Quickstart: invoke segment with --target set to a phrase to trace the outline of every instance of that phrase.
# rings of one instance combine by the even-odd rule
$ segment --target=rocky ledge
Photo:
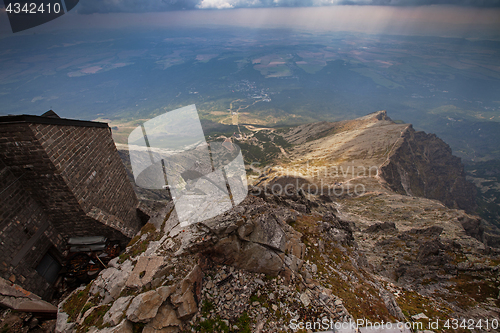
[[[287,195],[273,194],[262,188],[251,187],[247,198],[235,208],[215,218],[181,228],[172,204],[166,205],[131,241],[125,252],[117,258],[90,284],[74,291],[58,307],[57,332],[271,332],[290,331],[290,323],[303,321],[334,322],[365,318],[373,322],[418,321],[425,323],[431,318],[481,318],[499,313],[498,287],[500,282],[497,277],[500,253],[466,234],[464,226],[475,225],[465,213],[446,208],[437,201],[398,195],[374,194],[335,201],[330,197],[307,194],[300,189],[290,189]],[[476,296],[470,291],[478,287],[483,291]]]
[[[302,241],[303,235],[292,227],[303,214],[312,209],[324,213],[333,238],[340,243],[352,243],[352,232],[347,224],[336,223],[335,210],[332,204],[318,203],[308,200],[300,189],[291,197],[281,197],[262,192],[257,196],[261,189],[253,188],[254,195],[250,195],[237,207],[216,218],[182,228],[171,204],[159,211],[131,242],[123,254],[110,262],[109,266],[88,286],[77,289],[59,305],[57,332],[131,332],[139,330],[145,332],[211,331],[215,329],[237,331],[245,327],[254,331],[269,327],[286,328],[290,319],[306,316],[321,316],[343,321],[352,318],[339,298],[329,289],[311,278],[318,270],[317,266],[306,259],[307,245]]]

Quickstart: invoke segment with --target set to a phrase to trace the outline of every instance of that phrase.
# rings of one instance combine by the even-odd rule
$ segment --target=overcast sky
[[[237,26],[256,28],[282,28],[324,31],[348,31],[391,34],[458,37],[500,40],[500,0],[460,0],[456,1],[444,0],[80,0],[79,4],[70,13],[50,22],[25,31],[28,33],[39,33],[52,30],[74,28],[116,28],[148,26],[160,27]],[[12,34],[5,11],[0,13],[0,36]]]
[[[82,14],[122,12],[130,13],[172,11],[179,10],[208,9],[254,8],[297,7],[307,7],[330,6],[342,5],[365,6],[375,5],[378,6],[418,6],[441,5],[488,8],[500,7],[500,0],[80,0],[77,11]],[[4,5],[0,4],[0,9]]]
[[[281,7],[304,7],[321,6],[344,5],[376,5],[399,6],[450,5],[455,5],[471,7],[500,7],[500,0],[80,0],[78,12],[87,14],[94,13],[117,12],[151,12],[177,10],[204,9],[256,8]]]

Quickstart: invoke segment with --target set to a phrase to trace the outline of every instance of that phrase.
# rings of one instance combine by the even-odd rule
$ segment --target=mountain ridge
[[[317,184],[332,186],[337,183],[356,183],[356,178],[364,177],[368,187],[375,189],[388,188],[396,193],[419,196],[439,200],[451,207],[473,212],[475,208],[475,186],[467,181],[461,160],[453,155],[450,147],[436,135],[414,130],[411,124],[397,124],[389,118],[386,111],[378,111],[357,119],[332,123],[322,122],[298,126],[284,133],[283,137],[290,143],[296,144],[290,151],[288,161],[274,163],[271,169],[282,174],[295,174]],[[342,168],[343,173],[328,171],[333,167]],[[367,174],[370,168],[378,170],[375,175]],[[273,172],[266,174],[268,183],[273,177]]]
[[[450,167],[460,178],[464,170],[447,145],[432,134],[417,134],[409,124],[396,124],[382,111],[352,121],[311,124],[281,132],[269,129],[267,134],[241,138],[259,148],[259,138],[266,139],[267,146],[280,143],[279,136],[297,144],[286,147],[287,156],[278,156],[250,186],[247,198],[234,208],[214,218],[186,226],[180,225],[173,202],[165,200],[162,208],[155,208],[151,219],[120,256],[89,285],[74,292],[59,305],[57,332],[130,333],[188,332],[288,332],[295,323],[347,322],[361,320],[379,324],[383,322],[408,322],[414,331],[424,331],[432,321],[440,323],[434,332],[464,332],[443,327],[452,320],[490,320],[500,316],[500,249],[489,247],[479,218],[455,207],[448,207],[438,199],[419,196],[414,179],[432,180],[432,173],[442,165]],[[365,176],[349,172],[332,173],[331,166],[342,168],[372,165],[408,175],[409,182],[396,177],[390,178],[379,173]],[[410,157],[420,165],[414,176],[408,168]],[[314,136],[314,126],[322,128],[321,135]],[[423,175],[418,174],[424,166],[430,166]],[[395,191],[390,185],[402,187],[404,191]],[[329,193],[330,186],[343,192]],[[326,326],[310,326],[311,329],[326,329]],[[448,182],[437,184],[445,188]]]

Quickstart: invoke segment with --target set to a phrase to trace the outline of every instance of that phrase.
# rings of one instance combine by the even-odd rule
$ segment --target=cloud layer
[[[307,7],[341,5],[376,5],[399,6],[447,5],[456,5],[476,7],[500,7],[500,0],[87,0],[79,2],[78,11],[80,13],[88,14],[95,13],[124,12],[134,13],[141,12],[154,12],[180,10],[203,9],[257,8],[282,7]]]

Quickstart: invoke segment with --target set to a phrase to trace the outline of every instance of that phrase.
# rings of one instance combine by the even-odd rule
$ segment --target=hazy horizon
[[[154,13],[105,13],[81,14],[77,11],[72,11],[55,20],[20,33],[12,34],[5,11],[0,13],[0,36],[4,38],[25,34],[53,32],[62,29],[117,29],[147,27],[168,28],[209,27],[218,28],[222,27],[277,28],[317,32],[355,32],[373,34],[404,35],[433,36],[460,38],[500,40],[500,8],[482,8],[442,5],[407,7],[383,6],[352,6],[341,5],[325,7],[257,8],[169,11]]]

